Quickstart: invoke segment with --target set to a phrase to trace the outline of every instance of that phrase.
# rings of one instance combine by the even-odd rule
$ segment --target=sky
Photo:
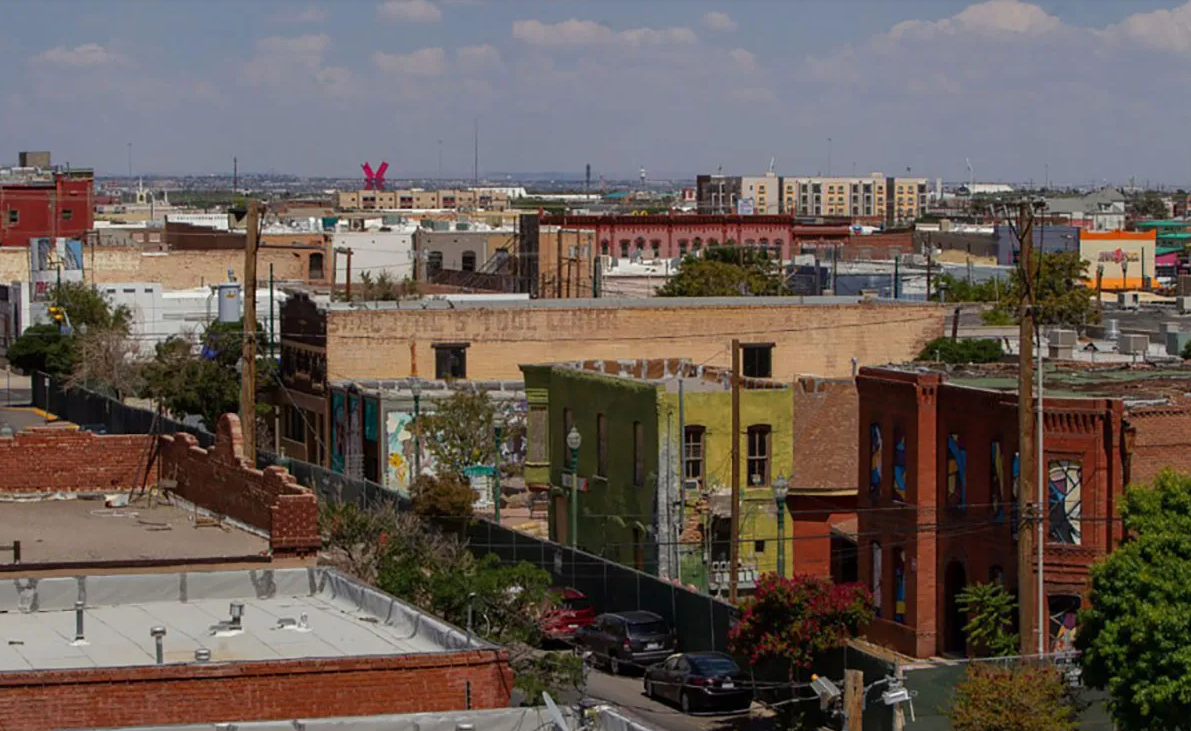
[[[51,149],[57,162],[110,174],[127,173],[130,141],[134,173],[230,173],[234,155],[242,171],[351,176],[363,161],[389,161],[389,178],[438,174],[440,154],[445,175],[471,175],[474,125],[479,119],[481,175],[505,171],[565,171],[617,178],[646,168],[651,179],[714,172],[760,174],[771,165],[782,175],[872,173],[967,179],[967,159],[977,180],[1086,184],[1102,181],[1181,184],[1188,180],[1187,123],[1191,115],[1191,5],[1165,0],[750,0],[333,0],[5,0],[0,3],[0,27],[26,31],[0,34],[0,163],[14,163],[18,149]]]

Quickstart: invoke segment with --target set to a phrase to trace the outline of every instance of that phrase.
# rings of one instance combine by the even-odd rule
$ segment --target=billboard
[[[30,263],[31,301],[48,301],[57,283],[83,283],[83,249],[81,240],[58,238],[30,238]]]
[[[755,211],[754,198],[740,198],[737,202],[737,215],[754,215]]]

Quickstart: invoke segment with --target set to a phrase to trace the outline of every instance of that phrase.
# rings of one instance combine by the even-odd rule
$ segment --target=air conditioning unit
[[[1191,314],[1191,296],[1181,296],[1176,298],[1178,311],[1181,314]]]
[[[1118,303],[1121,308],[1127,310],[1135,310],[1139,309],[1140,303],[1139,293],[1135,292],[1123,292],[1118,294]]]

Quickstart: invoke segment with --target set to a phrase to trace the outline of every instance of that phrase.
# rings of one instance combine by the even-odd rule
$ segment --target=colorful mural
[[[994,521],[999,523],[1004,521],[1005,517],[1002,494],[1004,485],[1003,474],[1004,473],[1002,447],[1000,441],[993,441],[991,445],[990,456],[990,500]]]
[[[900,428],[895,428],[894,435],[895,441],[894,464],[893,474],[894,478],[894,487],[893,498],[899,502],[906,502],[906,496],[907,452],[905,434]]]
[[[1073,651],[1075,638],[1077,633],[1077,616],[1081,606],[1081,600],[1079,596],[1059,595],[1048,597],[1049,630],[1052,652],[1061,653]]]
[[[1011,531],[1014,538],[1016,538],[1019,528],[1019,495],[1020,473],[1020,452],[1015,452],[1013,457],[1011,471],[1011,484],[1012,488],[1011,501]]]
[[[947,504],[949,508],[964,509],[966,505],[966,449],[959,434],[948,434],[947,443]]]
[[[872,583],[871,590],[873,595],[875,616],[879,617],[882,616],[882,594],[881,577],[883,572],[881,544],[874,540],[871,544],[872,558]]]
[[[879,500],[882,486],[882,470],[883,448],[881,428],[879,424],[873,423],[870,427],[870,493],[874,501]]]
[[[331,397],[331,469],[335,472],[343,474],[345,470],[346,447],[347,437],[347,419],[345,394],[341,391],[332,390]]]
[[[905,550],[899,547],[894,549],[893,553],[894,575],[894,603],[893,618],[895,622],[905,623],[906,619],[906,567]]]
[[[413,418],[411,414],[399,411],[386,412],[385,424],[386,440],[386,470],[385,487],[407,493],[413,469],[414,437],[412,425]]]
[[[1081,544],[1081,502],[1082,468],[1078,461],[1059,460],[1050,462],[1049,469],[1049,539],[1054,542],[1075,545]]]

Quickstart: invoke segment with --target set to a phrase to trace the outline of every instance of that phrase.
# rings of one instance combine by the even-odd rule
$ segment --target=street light
[[[566,446],[570,449],[572,481],[570,507],[570,542],[572,547],[577,547],[578,504],[578,451],[583,440],[580,433],[574,425],[566,437]]]
[[[495,469],[493,478],[494,510],[495,520],[498,526],[501,524],[501,496],[500,477],[501,461],[502,439],[502,424],[495,424],[495,448],[494,465]]]
[[[784,528],[787,496],[788,494],[789,482],[783,472],[773,481],[772,490],[777,510],[778,549],[777,566],[778,577],[785,578]]]
[[[414,479],[421,475],[421,453],[420,434],[421,430],[420,415],[420,405],[421,385],[420,380],[415,380],[410,384],[410,389],[413,397],[414,409],[413,419],[415,428],[414,433],[415,450],[414,459],[414,474],[410,481],[411,485]]]

